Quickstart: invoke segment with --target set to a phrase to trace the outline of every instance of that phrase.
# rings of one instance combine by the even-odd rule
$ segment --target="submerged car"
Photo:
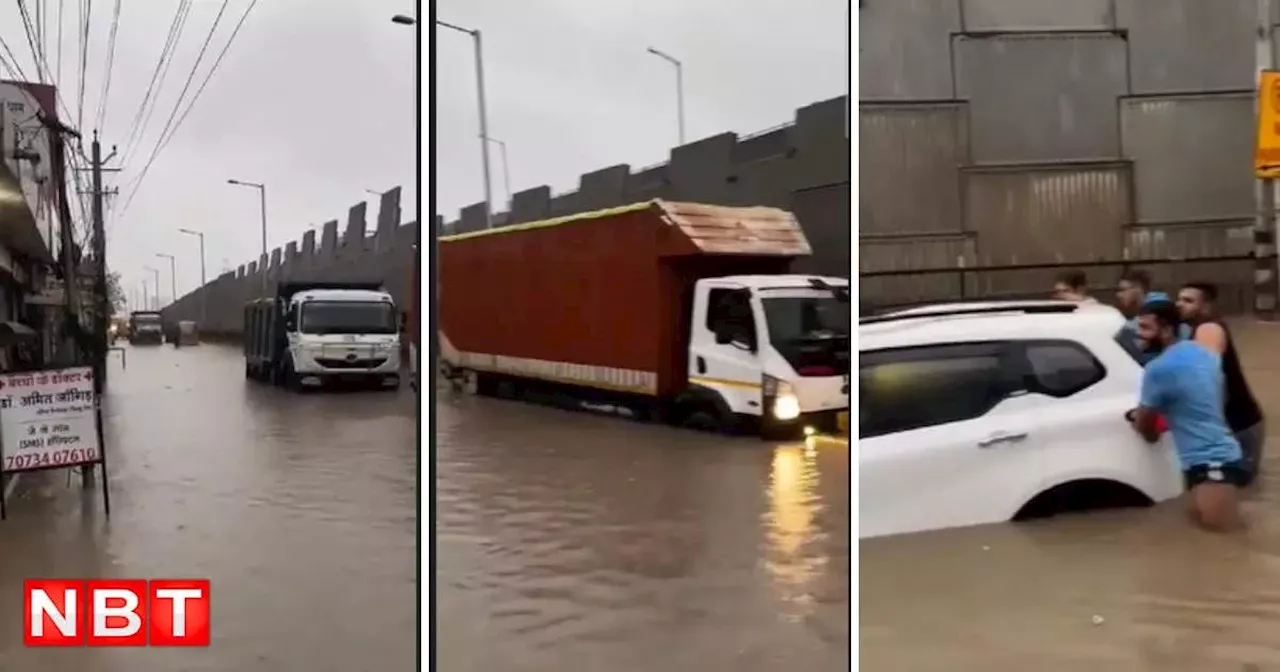
[[[1119,311],[1104,305],[1051,301],[1007,301],[926,306],[859,320],[859,429],[860,537],[865,538],[1047,516],[1066,511],[1117,506],[1147,505],[1179,496],[1184,485],[1169,435],[1150,445],[1130,428],[1124,414],[1137,403],[1142,373],[1139,353]]]

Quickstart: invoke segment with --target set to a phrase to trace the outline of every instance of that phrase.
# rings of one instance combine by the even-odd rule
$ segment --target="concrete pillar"
[[[401,217],[401,187],[396,187],[381,194],[376,227],[375,250],[380,253],[390,250],[394,237],[395,228],[399,225]]]
[[[364,240],[366,236],[367,225],[366,218],[367,203],[363,201],[349,208],[347,223],[342,242],[343,256],[362,254],[364,247]]]

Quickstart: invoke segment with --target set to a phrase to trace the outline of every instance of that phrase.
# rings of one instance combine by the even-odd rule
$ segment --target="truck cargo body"
[[[807,288],[807,279],[784,275],[795,257],[809,253],[802,231],[788,213],[766,208],[729,208],[653,201],[574,217],[441,238],[437,261],[439,272],[438,310],[442,356],[449,369],[533,379],[668,401],[707,383],[690,361],[691,340],[702,326],[694,304],[698,283],[721,278],[789,278]],[[760,372],[744,384],[761,387]]]
[[[282,283],[275,297],[250,301],[245,307],[243,345],[247,378],[294,388],[320,386],[334,382],[362,382],[393,389],[399,382],[399,333],[398,314],[389,294],[377,283],[327,283]]]

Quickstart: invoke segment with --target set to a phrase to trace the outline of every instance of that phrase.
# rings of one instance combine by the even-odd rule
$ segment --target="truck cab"
[[[842,278],[795,275],[747,275],[700,279],[694,284],[690,321],[688,364],[688,391],[678,399],[685,416],[681,423],[692,428],[712,430],[746,422],[766,436],[839,432],[846,424],[850,400],[850,342],[851,306],[848,281]]]
[[[333,382],[363,383],[383,388],[398,388],[401,368],[400,355],[399,312],[390,294],[376,285],[353,286],[285,283],[274,300],[253,302],[246,310],[246,374],[253,378],[265,379],[292,388],[320,387]]]
[[[129,322],[129,340],[131,345],[160,345],[164,342],[162,313],[154,311],[136,311],[131,314]]]

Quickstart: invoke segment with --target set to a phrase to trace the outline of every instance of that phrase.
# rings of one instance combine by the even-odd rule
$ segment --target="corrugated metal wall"
[[[1099,287],[1114,283],[1121,268],[1093,265],[1101,261],[1227,257],[1250,254],[1255,183],[1251,174],[1257,14],[1257,0],[863,0],[860,11],[860,273],[906,269],[954,269],[946,273],[863,277],[862,294],[872,302],[893,303],[984,295],[1043,294],[1059,269],[959,270],[996,265],[1078,264]],[[1227,284],[1228,303],[1247,305],[1253,275],[1248,261],[1153,264],[1152,273],[1169,284],[1205,276]],[[1280,24],[1280,2],[1276,2],[1272,24]]]

